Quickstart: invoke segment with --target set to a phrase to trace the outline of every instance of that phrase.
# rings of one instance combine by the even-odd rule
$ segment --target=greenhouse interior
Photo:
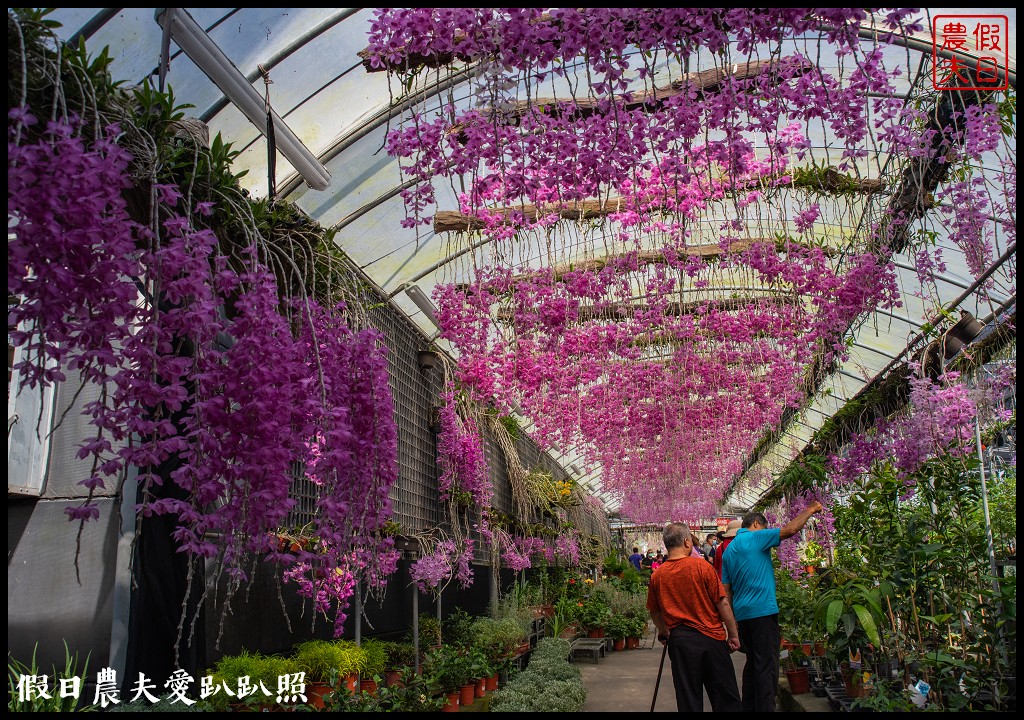
[[[1004,9],[409,8],[8,8],[9,711],[271,711],[681,712],[688,691],[707,709],[818,711],[1015,711],[1016,10]],[[712,613],[702,628],[680,620],[689,613]],[[757,591],[765,611],[744,604]]]

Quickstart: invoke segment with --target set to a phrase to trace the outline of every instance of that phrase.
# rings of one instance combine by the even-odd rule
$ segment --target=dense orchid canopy
[[[1015,303],[1015,119],[1010,91],[949,92],[935,89],[926,11],[841,9],[423,9],[412,10],[248,9],[189,11],[253,81],[258,62],[271,71],[270,102],[334,175],[325,192],[303,187],[285,162],[278,165],[277,188],[324,225],[335,227],[342,248],[458,361],[457,382],[477,400],[532,421],[531,434],[579,470],[608,506],[639,522],[713,518],[724,505],[748,508],[821,423],[913,343],[920,328],[957,309],[996,319]],[[115,15],[63,8],[55,14],[69,37],[82,31],[90,46],[112,45],[115,74],[137,83],[156,66],[161,35],[150,10],[125,9]],[[251,193],[266,193],[266,151],[258,133],[182,55],[172,54],[168,79],[179,97],[239,148]],[[416,283],[435,300],[437,325],[401,290]]]

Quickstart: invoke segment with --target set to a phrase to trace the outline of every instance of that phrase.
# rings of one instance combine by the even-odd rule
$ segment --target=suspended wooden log
[[[560,219],[578,221],[600,218],[626,209],[629,205],[624,197],[612,196],[604,199],[592,199],[540,205],[526,204],[519,206],[492,208],[487,211],[503,218],[503,224],[535,222],[541,218],[557,215]],[[830,167],[810,177],[800,169],[784,174],[792,177],[793,181],[787,186],[798,189],[817,190],[838,194],[870,194],[884,191],[884,182],[879,179],[863,179],[844,174]],[[479,216],[453,211],[439,211],[434,215],[433,228],[435,233],[480,231],[486,228],[486,221]],[[778,176],[765,176],[734,186],[735,191],[755,189],[769,185],[777,180]],[[646,207],[649,212],[661,211],[665,206]]]
[[[800,298],[792,295],[760,295],[754,296],[668,303],[661,314],[666,317],[676,317],[694,314],[700,310],[724,312],[733,312],[752,306],[772,306],[776,307],[796,305],[801,302]],[[612,303],[607,305],[580,307],[578,311],[578,322],[585,322],[595,320],[631,320],[637,312],[644,312],[650,308],[646,303]],[[514,317],[514,310],[502,307],[494,316],[498,322],[511,323]]]
[[[808,71],[814,67],[810,62],[799,58],[792,57],[777,61],[756,61],[712,68],[698,72],[688,73],[668,85],[637,93],[625,93],[610,100],[587,97],[575,99],[541,98],[516,102],[505,108],[489,108],[482,110],[489,121],[496,119],[506,124],[518,124],[523,117],[531,113],[536,113],[568,119],[584,118],[596,114],[607,114],[617,110],[639,110],[651,111],[659,109],[669,100],[695,91],[700,94],[717,92],[726,79],[744,80],[754,78],[769,69],[781,66],[795,68],[802,72]],[[449,134],[460,133],[466,125],[454,125]]]

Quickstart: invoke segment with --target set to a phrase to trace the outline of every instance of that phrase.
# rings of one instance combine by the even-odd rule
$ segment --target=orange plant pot
[[[401,672],[397,670],[389,670],[385,672],[385,686],[392,687],[399,687],[403,686],[401,679]]]
[[[474,701],[476,684],[475,683],[462,686],[460,690],[459,701],[460,705],[465,706],[472,705]]]
[[[318,709],[323,709],[325,705],[325,696],[332,692],[333,688],[329,683],[321,682],[307,683],[306,689],[306,693],[308,700],[308,704],[312,707]]]
[[[360,681],[360,691],[363,693],[369,693],[372,697],[376,695],[378,687],[376,680],[364,679]]]
[[[354,673],[345,676],[344,681],[345,685],[349,691],[354,694],[357,692],[358,684],[358,675]]]
[[[494,691],[498,689],[499,676],[497,672],[494,675],[485,679],[485,689],[488,691]]]
[[[445,694],[446,703],[442,708],[442,712],[459,712],[459,705],[460,693],[457,692]]]
[[[625,638],[620,638],[613,641],[613,650],[617,651],[621,651],[625,649]]]
[[[807,668],[798,668],[800,669],[788,670],[785,671],[787,680],[789,684],[791,692],[795,695],[804,694],[810,692],[810,686],[809,673]]]
[[[480,698],[485,697],[486,691],[486,678],[480,678],[475,685],[474,694],[476,698]]]

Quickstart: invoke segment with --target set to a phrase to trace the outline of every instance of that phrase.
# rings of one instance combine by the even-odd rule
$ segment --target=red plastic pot
[[[459,708],[460,692],[454,692],[445,694],[446,702],[442,708],[442,712],[459,712]]]
[[[460,688],[459,701],[460,705],[465,706],[469,706],[474,703],[476,683],[464,685]]]
[[[494,675],[485,679],[485,689],[488,691],[494,691],[498,689],[499,676],[497,672]]]
[[[799,668],[797,669],[787,669],[785,672],[792,694],[796,695],[810,692],[810,686],[809,673],[807,668]]]
[[[474,694],[476,698],[480,698],[485,697],[486,689],[486,678],[481,678],[476,682],[475,687]]]
[[[625,638],[618,638],[613,641],[613,650],[617,651],[621,651],[625,649]]]

